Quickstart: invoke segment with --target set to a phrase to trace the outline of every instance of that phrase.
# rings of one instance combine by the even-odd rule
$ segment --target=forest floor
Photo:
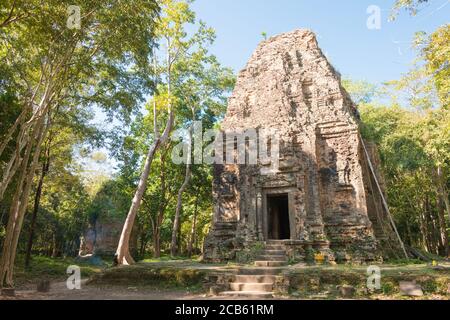
[[[35,257],[29,269],[16,268],[16,297],[10,298],[0,297],[0,299],[67,300],[182,300],[223,299],[219,297],[208,296],[204,284],[205,274],[232,273],[240,268],[249,266],[231,264],[225,265],[209,265],[190,260],[146,260],[134,266],[117,268],[112,268],[107,264],[100,266],[87,265],[73,259],[54,259]],[[415,281],[423,287],[424,295],[413,299],[449,300],[450,278],[450,263],[444,262],[437,267],[425,264],[389,264],[381,265],[381,290],[371,294],[363,293],[367,277],[367,266],[345,265],[308,266],[304,264],[292,265],[284,268],[283,272],[289,275],[291,283],[289,295],[276,297],[280,299],[324,299],[328,300],[342,299],[336,291],[336,285],[353,285],[358,292],[354,299],[388,300],[393,299],[411,299],[400,294],[398,288],[399,281]],[[82,281],[80,290],[67,290],[66,280],[69,276],[66,272],[68,265],[80,265]],[[37,293],[36,284],[43,279],[51,281],[51,290],[47,293]],[[17,266],[23,265],[20,257]]]

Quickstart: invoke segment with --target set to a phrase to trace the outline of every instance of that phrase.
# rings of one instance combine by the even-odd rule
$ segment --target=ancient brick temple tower
[[[376,170],[377,158],[373,147],[365,147],[359,135],[359,117],[356,107],[341,84],[340,75],[326,59],[319,47],[314,34],[307,30],[298,30],[274,37],[261,43],[238,78],[235,90],[229,101],[228,111],[222,125],[223,132],[241,132],[249,128],[275,130],[281,138],[279,167],[276,173],[271,175],[261,175],[261,168],[268,164],[259,161],[257,165],[228,164],[215,166],[213,191],[215,203],[215,209],[211,231],[204,244],[204,260],[209,261],[223,261],[235,259],[237,253],[252,247],[254,243],[272,240],[284,240],[290,254],[301,257],[310,252],[321,252],[330,260],[372,260],[384,255],[386,245],[396,252],[395,239],[375,183],[375,175],[369,168],[368,153]]]

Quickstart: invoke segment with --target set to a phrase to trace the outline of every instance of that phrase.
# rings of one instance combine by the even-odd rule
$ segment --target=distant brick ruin
[[[229,101],[228,111],[221,127],[226,136],[252,128],[257,130],[274,129],[280,136],[279,167],[275,174],[261,175],[261,169],[270,164],[259,161],[257,165],[228,164],[215,164],[213,193],[215,208],[211,230],[204,244],[204,261],[234,261],[238,255],[258,243],[273,240],[284,240],[289,256],[296,259],[303,258],[312,252],[321,253],[328,261],[370,261],[398,253],[399,245],[383,206],[382,199],[375,183],[375,175],[371,172],[366,154],[370,154],[371,162],[376,169],[378,162],[376,148],[368,144],[364,145],[360,137],[360,121],[356,107],[341,84],[340,75],[327,60],[318,45],[315,35],[309,30],[298,30],[273,37],[261,43],[252,56],[245,69],[240,72],[234,92]],[[382,189],[382,178],[378,176]]]

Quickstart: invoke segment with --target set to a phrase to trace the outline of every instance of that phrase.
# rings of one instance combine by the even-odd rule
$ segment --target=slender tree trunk
[[[161,257],[161,253],[160,236],[160,228],[158,227],[155,232],[154,235],[154,239],[153,243],[154,247],[154,258],[160,259],[159,258]]]
[[[46,255],[47,257],[51,257],[51,253],[53,252],[53,244],[52,239],[49,238],[48,241],[48,247],[46,251]]]
[[[18,241],[23,222],[23,220],[28,202],[31,187],[40,155],[42,143],[47,131],[48,127],[46,123],[48,117],[43,115],[37,122],[33,129],[33,139],[29,140],[25,151],[25,155],[21,165],[20,175],[13,200],[9,217],[4,244],[0,261],[0,287],[6,284],[8,287],[14,287],[13,279],[14,265]],[[33,146],[35,150],[30,163]]]
[[[3,221],[6,214],[6,207],[2,205],[1,201],[0,203],[0,208],[1,212],[0,219],[0,226],[4,226],[4,225]],[[0,246],[1,248],[1,244],[0,242]]]
[[[52,239],[52,251],[51,256],[52,258],[56,258],[57,257],[58,247],[57,243],[56,230],[53,234]]]
[[[405,222],[406,224],[406,228],[408,243],[409,246],[413,246],[413,240],[411,231],[410,224],[408,220],[409,220],[407,217]]]
[[[447,230],[447,225],[445,219],[445,205],[440,197],[438,197],[437,205],[438,209],[439,230],[441,243],[442,243],[442,246],[439,251],[440,255],[442,255],[448,257],[450,252],[449,251],[449,244]]]
[[[40,177],[37,188],[35,198],[32,216],[31,222],[30,231],[27,244],[25,260],[25,267],[28,268],[30,263],[31,253],[32,251],[33,241],[36,225],[37,216],[39,209],[43,186],[44,179],[49,169],[50,164],[49,153],[50,147],[51,146],[47,146],[46,155],[46,159],[42,168],[41,176]],[[49,144],[50,145],[50,141]]]
[[[23,122],[28,111],[28,107],[24,107],[22,111],[18,118],[16,120],[12,127],[9,129],[1,144],[0,145],[0,157],[3,153],[3,152],[13,136],[17,129],[22,126]]]
[[[448,192],[447,192],[445,184],[445,176],[441,167],[437,167],[437,190],[439,196],[444,203],[445,207],[445,210],[447,213],[449,221],[450,221],[450,205]]]
[[[418,197],[412,196],[410,197],[406,197],[407,201],[408,202],[411,209],[411,212],[414,212],[418,217],[420,233],[418,234],[422,237],[416,238],[413,239],[417,239],[417,243],[418,247],[422,247],[425,248],[426,246],[425,231],[422,219],[422,215],[420,206],[421,205],[417,206],[412,202],[416,203],[418,201],[414,201],[414,199],[418,199]],[[412,244],[416,241],[413,241],[412,233],[411,234]]]
[[[422,237],[423,247],[427,252],[430,252],[429,248],[428,231],[427,223],[425,218],[425,214],[424,212],[425,208],[424,207],[420,207],[422,208],[419,208],[419,218],[421,233]]]
[[[180,225],[182,206],[182,197],[185,191],[189,185],[191,180],[192,174],[192,153],[193,133],[195,122],[195,111],[194,107],[191,107],[192,119],[193,123],[189,130],[188,146],[187,151],[185,177],[184,181],[178,192],[177,203],[175,215],[173,224],[171,244],[171,255],[172,257],[176,256],[179,251],[178,244],[178,234],[180,230]]]
[[[198,203],[199,197],[197,193],[196,197],[194,209],[193,221],[192,223],[191,232],[188,245],[188,257],[190,258],[192,257],[193,247],[196,242],[196,231],[197,223],[198,207]]]
[[[156,216],[154,236],[154,258],[161,258],[161,238],[160,240],[161,232],[161,226],[165,215],[165,211],[169,201],[166,198],[166,194],[167,190],[166,186],[165,169],[165,153],[161,151],[160,158],[161,168],[160,172],[161,190],[160,194],[161,194],[160,204]]]
[[[182,205],[182,196],[189,184],[191,179],[191,164],[187,164],[186,169],[185,179],[178,193],[176,211],[173,226],[172,232],[171,247],[171,253],[172,257],[176,256],[178,251],[178,241],[177,236],[180,229],[180,225]]]
[[[430,246],[429,250],[434,254],[438,254],[438,248],[439,246],[437,240],[436,233],[437,229],[435,223],[432,213],[430,202],[430,198],[428,194],[425,197],[425,205],[424,203],[425,210],[424,212],[426,216],[426,222],[428,226],[428,237]]]
[[[23,162],[26,157],[21,157],[21,153],[25,148],[25,155],[27,154],[28,146],[33,146],[34,142],[37,141],[36,128],[40,128],[43,124],[44,119],[48,117],[50,106],[49,101],[54,97],[50,93],[50,84],[47,84],[45,90],[38,107],[29,120],[25,122],[25,119],[18,119],[21,125],[19,133],[17,138],[15,152],[11,157],[5,169],[2,174],[2,180],[0,183],[0,201],[2,200],[5,192],[16,173],[23,164]],[[31,101],[34,101],[35,96],[38,88],[37,88],[33,95]],[[35,146],[41,148],[42,141]],[[31,107],[25,107],[24,114]],[[41,75],[41,81],[42,79],[42,73]]]
[[[166,206],[164,204],[160,209],[158,213],[158,215],[156,223],[156,230],[154,233],[154,257],[156,258],[160,258],[161,256],[161,229],[164,218]]]
[[[162,249],[161,246],[161,233],[162,225],[164,220],[166,209],[167,209],[168,201],[160,208],[157,220],[157,234],[156,232],[157,238],[157,244],[158,244],[155,250],[155,256],[156,258],[160,258]]]
[[[146,238],[146,234],[144,230],[141,230],[140,235],[140,244],[139,253],[140,257],[144,257],[145,255],[145,251],[147,244]]]

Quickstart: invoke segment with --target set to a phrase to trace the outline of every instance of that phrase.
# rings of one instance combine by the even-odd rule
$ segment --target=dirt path
[[[16,297],[10,298],[0,296],[0,300],[10,299],[15,300],[205,300],[223,300],[223,298],[207,296],[203,293],[189,291],[189,289],[160,289],[154,286],[131,285],[111,285],[107,282],[100,284],[92,283],[88,286],[84,280],[80,290],[69,290],[62,278],[53,280],[50,293],[36,293],[36,281],[30,282],[23,282],[16,290]],[[428,278],[447,282],[445,272],[450,266],[442,264],[439,270],[426,265],[418,265],[398,266],[384,265],[382,269],[384,277],[382,281],[387,281],[395,287],[397,282],[405,277]],[[356,276],[360,273],[364,274],[366,266],[350,267],[342,266],[306,267],[298,265],[289,267],[289,271],[297,271],[299,277],[316,277],[317,273],[341,276]],[[324,296],[320,296],[314,292],[307,296],[299,293],[285,299],[339,299],[339,297],[329,293],[323,292]],[[366,299],[389,299],[404,298],[393,292],[393,294],[384,294],[360,297]],[[202,265],[196,267],[202,270],[206,269],[216,271],[220,270],[229,271],[230,266],[206,266]],[[422,299],[449,299],[448,295],[429,292]],[[143,267],[151,269],[156,268],[167,267],[166,264],[150,264],[139,265],[133,268]],[[170,266],[181,271],[186,266]],[[129,269],[129,272],[137,272],[142,270]],[[124,270],[111,270],[117,272]]]
[[[12,298],[7,298],[0,296],[0,300],[4,299],[13,300],[193,300],[204,299],[206,295],[173,290],[161,290],[153,288],[137,287],[105,286],[99,287],[86,285],[83,281],[80,290],[68,290],[65,282],[51,283],[51,289],[49,293],[38,293],[35,289],[25,288],[16,290],[16,297]]]

